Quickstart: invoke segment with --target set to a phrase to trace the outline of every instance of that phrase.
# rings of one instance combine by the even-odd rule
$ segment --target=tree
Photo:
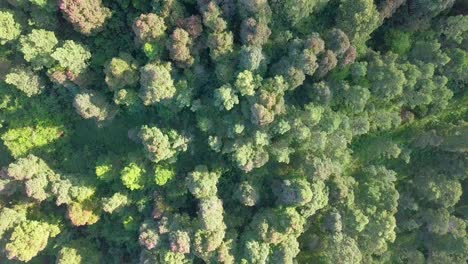
[[[150,250],[156,247],[159,243],[159,235],[157,230],[155,229],[157,228],[154,223],[150,222],[143,222],[140,228],[139,243],[147,249]]]
[[[178,21],[178,26],[183,29],[189,34],[192,39],[195,39],[202,35],[203,29],[201,18],[198,16],[193,15],[191,16]]]
[[[106,76],[105,80],[110,90],[115,91],[124,88],[133,86],[137,83],[139,78],[138,73],[138,65],[136,61],[129,53],[123,53],[118,57],[113,58],[105,65],[104,72]]]
[[[210,34],[207,41],[207,44],[210,50],[210,55],[213,60],[218,61],[229,54],[233,51],[233,37],[232,32],[226,31],[222,31],[224,32]]]
[[[232,155],[232,158],[235,162],[238,167],[246,172],[250,172],[252,169],[261,167],[267,163],[269,159],[269,155],[267,151],[262,147],[258,147],[250,143],[240,144],[235,146],[234,151]]]
[[[21,210],[15,210],[15,208],[11,208],[5,207],[0,210],[0,236],[3,240],[4,239],[4,235],[10,230],[16,226],[20,223],[26,220],[26,212]]]
[[[140,69],[140,82],[141,86],[140,93],[140,97],[145,105],[150,105],[155,104],[165,99],[170,99],[175,95],[176,91],[173,80],[171,76],[172,67],[170,63],[152,63],[146,65]]]
[[[406,0],[383,0],[385,1],[381,1],[379,7],[379,11],[381,15],[384,19],[390,18],[397,10],[398,8],[404,4],[405,4]]]
[[[248,45],[259,47],[265,45],[271,33],[271,31],[266,24],[261,22],[257,22],[254,18],[248,18],[242,22],[240,34],[243,44]]]
[[[166,28],[163,18],[153,13],[147,14],[141,14],[134,22],[132,27],[135,34],[135,40],[141,45],[148,42],[156,42],[164,36]]]
[[[277,201],[278,204],[288,206],[297,206],[304,205],[311,201],[313,194],[308,182],[304,179],[292,179],[290,180],[285,180],[279,184],[276,191]]]
[[[272,252],[271,252],[269,257],[269,261],[275,263],[286,263],[290,264],[294,263],[296,257],[300,251],[299,247],[299,243],[296,239],[292,238],[291,238],[282,243],[271,248]]]
[[[77,43],[72,40],[66,40],[61,47],[57,48],[51,55],[52,58],[56,60],[61,68],[76,75],[78,75],[86,69],[87,65],[87,61],[91,58],[91,54],[87,48],[81,44]]]
[[[178,1],[177,1],[176,1],[154,0],[156,1],[152,1],[151,5],[156,13],[165,19],[167,19],[171,25],[175,24],[184,14],[185,9],[183,5]]]
[[[83,226],[92,225],[99,221],[100,217],[95,204],[94,205],[92,201],[88,201],[83,203],[73,202],[67,206],[67,218],[69,219],[73,226]]]
[[[427,173],[416,177],[415,182],[416,180],[418,186],[416,190],[419,195],[425,199],[425,200],[443,207],[451,207],[455,205],[460,199],[463,192],[462,190],[462,186],[458,180],[453,179],[449,179],[441,175],[436,174],[432,172],[425,172]]]
[[[186,254],[190,253],[190,238],[188,233],[184,231],[178,231],[180,230],[173,232],[169,233],[169,242],[171,251],[175,253]]]
[[[194,245],[195,253],[202,258],[209,258],[209,255],[215,251],[216,249],[220,247],[222,243],[225,236],[225,230],[224,232],[225,226],[223,222],[222,223],[222,215],[220,215],[221,218],[211,219],[204,219],[201,221],[206,221],[205,225],[212,222],[217,223],[212,220],[221,220],[221,222],[218,223],[222,225],[216,227],[215,229],[211,230],[200,229],[196,231]],[[214,210],[222,210],[222,206],[221,208],[211,208]],[[212,216],[216,217],[218,215],[210,215],[206,217]],[[223,214],[223,210],[219,213]]]
[[[272,12],[270,7],[268,1],[262,0],[240,0],[237,4],[238,9],[240,13],[241,18],[254,17],[255,19],[262,20],[265,22],[269,22],[271,19]]]
[[[183,264],[187,264],[191,263],[186,259],[185,255],[184,255],[180,253],[176,253],[168,251],[167,251],[163,253],[161,257],[162,258],[161,263],[168,264],[174,264],[179,263]]]
[[[54,173],[43,160],[31,154],[23,158],[19,158],[15,163],[11,163],[6,169],[6,174],[10,179],[24,182],[26,196],[30,197],[39,202],[43,201],[50,197],[51,194],[50,189],[50,183],[58,179],[59,176]]]
[[[300,259],[304,258],[304,261],[312,261],[316,260],[325,263],[349,263],[355,264],[362,263],[363,256],[355,240],[343,234],[337,234],[330,236],[326,236],[322,249],[314,256],[310,259],[305,255],[300,256]]]
[[[240,51],[239,66],[239,70],[244,70],[253,71],[258,69],[261,65],[265,58],[260,47],[251,46],[247,46],[243,45]]]
[[[5,247],[5,251],[9,260],[18,260],[26,262],[30,260],[45,248],[50,238],[57,236],[60,232],[58,226],[46,223],[47,222],[31,221],[24,221],[15,227],[8,242]]]
[[[239,184],[235,193],[236,198],[244,205],[249,207],[254,206],[259,202],[260,196],[259,188],[255,185],[247,181],[244,181]]]
[[[314,0],[310,1],[306,0],[288,0],[284,1],[274,0],[271,5],[273,12],[279,16],[282,19],[289,24],[294,25],[298,24],[311,15],[314,11],[323,6],[329,1],[327,0]]]
[[[441,48],[441,44],[436,39],[431,41],[417,41],[415,42],[411,51],[409,55],[412,60],[416,62],[421,61],[421,62],[434,64],[437,66],[443,66],[450,61],[450,57],[447,56]]]
[[[407,21],[411,24],[413,23],[416,24],[420,20],[429,20],[435,17],[443,11],[452,7],[455,1],[453,0],[437,0],[433,1],[421,0],[417,0],[410,5],[409,6],[409,10],[410,16],[406,17],[413,21]]]
[[[59,0],[59,8],[63,15],[65,19],[69,21],[73,26],[75,30],[87,36],[93,35],[103,30],[106,20],[110,18],[112,14],[111,10],[107,7],[103,6],[101,0],[86,0],[82,1],[70,0]]]
[[[268,256],[272,260],[279,258],[285,260],[287,264],[295,257],[298,252],[297,247],[297,238],[303,231],[303,227],[305,223],[305,219],[297,213],[294,208],[288,207],[284,208],[267,209],[257,212],[254,216],[242,238],[243,242],[242,254],[241,257],[249,263],[267,263]],[[281,250],[284,247],[291,247],[288,249]]]
[[[347,87],[343,93],[344,104],[346,105],[346,109],[351,112],[360,113],[358,112],[363,112],[366,106],[368,101],[371,97],[371,94],[369,90],[365,88],[358,86],[353,86],[348,88]]]
[[[90,241],[82,239],[76,239],[78,240],[73,240],[62,247],[58,253],[56,264],[75,264],[86,263],[95,264],[100,263],[102,257],[100,252],[99,252],[94,244]]]
[[[460,86],[468,82],[468,52],[462,49],[454,48],[456,49],[451,49],[446,53],[450,57],[450,61],[446,64],[442,70],[444,74],[448,78],[449,82],[456,84],[460,83]]]
[[[4,45],[8,42],[15,40],[19,37],[21,32],[21,28],[20,24],[15,21],[14,13],[9,10],[3,10],[1,11],[0,12],[0,45]]]
[[[259,75],[255,75],[250,71],[246,70],[241,72],[237,75],[237,77],[235,83],[235,87],[239,92],[241,96],[252,96],[255,94],[255,90],[260,87],[262,79]]]
[[[364,250],[370,254],[376,254],[380,255],[387,251],[387,245],[395,240],[396,236],[395,232],[396,224],[395,214],[397,209],[399,194],[395,188],[396,173],[388,170],[383,167],[376,167],[372,166],[363,170],[362,181],[359,182],[362,186],[357,194],[356,200],[356,204],[362,207],[364,213],[369,217],[369,221],[364,230],[359,233],[358,242]]]
[[[221,263],[225,264],[364,263],[468,263],[467,216],[468,134],[466,85],[468,81],[468,31],[465,7],[458,0],[29,0],[0,0],[0,262],[66,263]]]
[[[10,73],[6,75],[5,82],[16,87],[19,90],[25,93],[29,97],[37,95],[41,93],[45,90],[45,86],[44,81],[29,68],[14,68]]]
[[[103,198],[102,202],[103,204],[103,210],[108,213],[113,214],[115,210],[116,212],[123,208],[124,207],[130,203],[129,199],[127,195],[117,192],[119,193],[114,193],[111,197],[107,198]],[[128,183],[128,180],[121,179],[123,180],[126,187],[134,187],[134,185],[126,184],[125,183]]]
[[[332,28],[325,36],[325,42],[328,49],[332,51],[339,57],[343,55],[349,48],[350,46],[350,42],[347,35],[340,29],[336,28]]]
[[[317,55],[321,53],[325,50],[325,43],[323,39],[321,38],[319,34],[315,32],[316,33],[311,33],[310,35],[305,41],[304,45],[306,49],[310,50],[315,54]]]
[[[161,166],[157,165],[155,168],[155,182],[157,185],[162,186],[166,184],[166,183],[174,178],[175,174],[175,172],[173,168],[171,167]]]
[[[401,56],[401,55],[405,55],[410,51],[412,44],[412,37],[410,33],[405,31],[393,29],[388,31],[387,31],[385,35],[385,42],[386,44],[392,52],[397,54]]]
[[[238,97],[235,92],[232,88],[231,85],[227,84],[222,86],[214,91],[214,105],[218,107],[219,110],[224,110],[224,109],[228,111],[232,109],[233,107],[239,103],[239,101]]]
[[[113,102],[118,105],[125,106],[131,112],[137,112],[142,109],[141,108],[142,104],[138,95],[138,92],[134,90],[128,89],[121,89],[114,93]]]
[[[99,156],[96,162],[95,170],[95,174],[98,179],[107,182],[109,182],[116,178],[117,173],[116,172],[116,168],[115,161],[113,160],[108,156]]]
[[[112,118],[115,113],[115,111],[106,100],[103,95],[97,93],[92,91],[87,92],[82,92],[77,94],[74,99],[73,105],[78,114],[80,114],[83,118],[88,119],[94,119],[99,122]]]
[[[156,127],[151,127],[144,125],[140,130],[138,134],[139,139],[141,140],[145,148],[146,154],[148,159],[156,163],[164,160],[168,160],[176,157],[178,152],[182,152],[187,150],[188,139],[182,136],[174,130],[163,131]]]
[[[442,21],[441,25],[439,25],[439,31],[441,35],[445,36],[445,41],[450,43],[461,44],[468,36],[468,27],[467,25],[468,21],[468,17],[463,15],[459,15],[457,16],[451,16],[447,17],[445,21]]]
[[[400,96],[403,91],[403,88],[406,83],[405,73],[400,69],[396,63],[397,56],[393,54],[389,53],[382,57],[378,56],[373,57],[369,64],[367,68],[367,74],[368,78],[371,83],[371,92],[376,96],[382,100],[388,101],[397,97]]]
[[[60,179],[52,182],[52,186],[51,190],[56,199],[55,203],[58,207],[63,204],[68,205],[72,205],[73,203],[80,204],[92,200],[97,190],[95,186],[92,185],[93,182],[88,178],[87,178],[82,175],[62,175]]]
[[[44,67],[48,68],[52,66],[54,62],[54,60],[51,56],[55,47],[58,43],[57,39],[54,32],[48,31],[41,29],[33,29],[28,35],[24,35],[20,37],[20,45],[19,49],[23,54],[26,61],[31,63],[34,68],[40,68]]]
[[[370,38],[370,34],[380,25],[381,21],[380,15],[373,1],[371,0],[359,0],[357,1],[345,0],[341,2],[338,10],[338,14],[336,20],[337,27],[344,31],[351,41],[358,47],[360,47]],[[360,51],[361,47],[357,50]]]
[[[323,181],[315,181],[310,184],[310,188],[312,195],[312,197],[309,202],[305,203],[299,212],[302,216],[306,218],[311,216],[315,214],[320,210],[329,204],[329,192],[328,188]],[[306,198],[305,201],[309,198],[306,196],[302,196]],[[308,192],[307,188],[304,189]],[[306,195],[310,195],[307,192]]]
[[[58,140],[63,132],[63,127],[62,127],[46,123],[44,124],[30,125],[26,125],[22,127],[8,129],[1,137],[1,138],[13,157],[19,157],[23,156],[27,154],[31,151],[36,148],[43,147],[49,144]]]
[[[146,171],[135,163],[130,163],[129,165],[124,168],[121,172],[121,179],[124,186],[131,190],[136,190],[141,189],[143,188],[145,184],[145,180],[144,176]]]
[[[225,30],[227,25],[226,21],[221,17],[222,11],[217,3],[212,1],[210,1],[200,5],[199,9],[203,17],[203,23],[210,31],[215,32],[221,32]]]
[[[326,76],[327,73],[336,67],[338,62],[337,59],[336,54],[329,50],[328,50],[324,53],[323,53],[318,64],[318,67],[316,72],[315,73],[318,78],[322,78]]]
[[[276,114],[277,115],[281,114],[284,110],[284,100],[283,95],[284,91],[289,88],[287,84],[282,76],[275,76],[274,78],[270,78],[264,81],[260,88],[260,90],[257,94],[256,98],[256,102],[253,103],[250,108],[250,119],[253,124],[260,126],[264,126],[269,124],[273,122]]]
[[[172,34],[169,42],[168,47],[171,59],[178,65],[183,68],[189,67],[194,63],[194,59],[190,53],[190,48],[192,40],[191,39],[188,32],[180,28],[176,28]]]
[[[190,192],[198,199],[202,199],[211,197],[217,195],[217,183],[220,176],[219,172],[210,172],[205,165],[200,165],[194,168],[196,169],[192,172],[188,173],[187,178],[187,186]]]
[[[266,243],[259,242],[254,240],[248,240],[244,245],[244,254],[242,259],[243,263],[254,263],[263,264],[267,263],[268,256],[270,251],[270,246]]]

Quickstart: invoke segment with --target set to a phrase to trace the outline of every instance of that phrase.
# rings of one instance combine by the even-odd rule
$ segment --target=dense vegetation
[[[468,96],[468,3],[461,0],[0,0],[0,264],[21,262],[69,264],[118,263],[253,263],[322,263],[341,264],[366,263],[463,264],[468,262]]]

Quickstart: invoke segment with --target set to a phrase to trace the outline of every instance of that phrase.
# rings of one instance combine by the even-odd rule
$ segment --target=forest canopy
[[[468,260],[468,4],[462,0],[0,0],[0,263],[96,264],[101,263],[182,264],[186,263],[265,264],[321,263],[325,264],[394,263],[466,264]]]

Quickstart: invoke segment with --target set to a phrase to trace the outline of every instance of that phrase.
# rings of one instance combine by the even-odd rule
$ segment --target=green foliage
[[[76,2],[69,0],[59,0],[59,6],[60,10],[63,14],[64,18],[70,22],[73,26],[75,30],[85,35],[91,35],[103,30],[105,21],[109,18],[112,14],[111,10],[104,6],[102,4],[101,0],[88,0]]]
[[[230,85],[224,85],[214,91],[214,105],[220,110],[224,110],[224,109],[228,111],[232,109],[233,107],[239,103],[239,100],[237,96]]]
[[[94,245],[88,241],[81,239],[77,240],[74,240],[63,246],[58,253],[57,260],[56,259],[57,264],[75,264],[86,263],[95,264],[100,263],[101,259],[101,255]]]
[[[0,13],[0,45],[4,45],[8,42],[12,41],[16,39],[20,36],[21,30],[21,26],[15,20],[14,13],[9,10],[1,10]]]
[[[235,87],[239,92],[242,96],[251,96],[255,94],[255,89],[256,89],[260,86],[261,78],[261,77],[257,75],[255,77],[251,71],[249,71],[245,70],[245,71],[240,72],[237,76],[235,83]]]
[[[467,263],[467,141],[468,30],[464,4],[453,0],[238,0],[117,0],[7,0],[0,3],[0,249],[0,263],[219,263],[223,264],[278,263]]]
[[[16,87],[19,90],[25,93],[29,97],[39,94],[46,88],[42,79],[29,69],[24,69],[18,68],[13,70],[8,74],[7,74],[5,78],[5,82]]]
[[[359,47],[365,43],[370,38],[370,34],[380,25],[381,21],[377,8],[372,0],[359,0],[357,1],[345,0],[341,2],[336,19],[337,26],[346,33],[352,41],[356,42],[357,46]]]
[[[66,40],[63,45],[55,50],[50,56],[57,61],[60,68],[73,72],[75,74],[80,74],[87,66],[87,61],[91,58],[91,54],[88,49],[84,46],[72,40]]]
[[[1,137],[5,145],[9,150],[13,157],[18,157],[22,156],[33,150],[39,147],[45,146],[59,139],[62,131],[62,128],[59,126],[55,126],[39,125],[37,126],[28,126],[16,128],[12,128],[3,133]]]
[[[298,206],[306,204],[310,202],[313,196],[312,190],[310,188],[309,184],[306,180],[300,179],[295,179],[291,180],[285,180],[280,184],[279,188],[277,195],[279,204],[287,206]]]
[[[155,182],[157,185],[162,186],[166,184],[166,183],[174,178],[175,174],[174,170],[172,168],[168,167],[160,166],[159,165],[155,167],[155,173],[154,171],[155,178]]]
[[[122,169],[121,174],[121,178],[123,185],[127,188],[131,190],[136,190],[141,189],[144,187],[145,183],[145,170],[139,166],[135,163],[131,163],[127,166]]]
[[[46,247],[48,240],[58,235],[61,232],[57,226],[42,222],[36,221],[25,221],[15,227],[8,242],[5,247],[6,254],[9,259],[15,259],[26,262],[30,260]]]
[[[0,212],[0,237],[4,238],[3,237],[3,235],[8,231],[12,229],[15,225],[20,223],[25,220],[26,220],[26,215],[21,212],[19,212],[13,209],[7,208],[9,207],[4,207]]]
[[[385,41],[386,45],[388,45],[390,51],[391,51],[401,56],[407,54],[411,48],[412,44],[411,34],[408,32],[403,31],[399,30],[389,30],[385,35]]]
[[[447,42],[448,41],[453,42],[459,44],[460,44],[466,39],[468,32],[468,18],[467,16],[459,15],[460,16],[455,16],[447,17],[447,18],[440,26],[440,33],[445,36]]]
[[[69,219],[73,226],[79,226],[92,225],[99,221],[100,219],[99,215],[96,211],[95,205],[92,205],[91,202],[84,203],[80,204],[82,203],[72,202],[74,203],[69,204],[67,208],[67,218]]]
[[[327,237],[324,250],[317,256],[317,260],[321,263],[331,263],[336,262],[351,263],[355,264],[362,263],[362,255],[356,242],[351,238],[341,235],[335,235],[330,237]]]
[[[163,18],[153,13],[147,14],[142,14],[137,18],[133,24],[133,30],[135,34],[135,38],[139,43],[144,44],[150,42],[155,42],[159,40],[164,36],[166,28]]]
[[[63,204],[70,205],[81,203],[88,201],[93,198],[96,192],[96,188],[90,184],[93,182],[89,182],[87,178],[85,178],[81,175],[69,175],[65,176],[62,176],[62,179],[54,181],[52,185],[52,192],[56,199],[56,204],[59,205]]]
[[[141,105],[141,102],[137,92],[133,90],[127,89],[121,89],[114,93],[114,102],[115,104],[124,106],[131,111],[134,112],[139,110]]]
[[[163,51],[163,47],[157,43],[152,43],[148,42],[143,45],[143,51],[148,58],[148,59],[153,60],[157,59],[161,54]]]
[[[198,199],[208,198],[217,195],[217,189],[216,185],[220,176],[218,172],[210,172],[207,167],[203,165],[196,166],[194,171],[188,174],[187,181],[187,186],[190,192]]]
[[[140,130],[138,136],[142,142],[145,147],[148,159],[156,163],[164,160],[168,160],[175,157],[176,153],[180,151],[185,151],[187,148],[187,143],[188,139],[183,136],[179,135],[175,130],[171,130],[164,132],[156,127],[151,127],[144,125]]]
[[[104,198],[102,202],[103,202],[103,210],[108,213],[112,214],[115,211],[117,211],[121,209],[126,206],[129,202],[129,200],[127,196],[123,194],[119,193],[115,193],[114,195],[109,198]]]
[[[187,67],[191,66],[194,62],[194,58],[191,56],[190,51],[191,40],[188,32],[180,28],[176,28],[172,34],[168,46],[171,59],[177,63],[181,67]]]
[[[236,197],[243,205],[248,206],[253,206],[258,203],[260,198],[260,194],[257,186],[254,185],[246,181],[239,183],[238,189],[236,192]]]
[[[21,36],[20,39],[20,50],[23,54],[26,61],[31,63],[34,68],[50,67],[53,65],[54,61],[51,55],[53,52],[55,47],[58,43],[57,39],[54,32],[48,31],[41,29],[33,29],[30,34]]]
[[[371,90],[376,96],[385,100],[390,100],[398,96],[403,92],[403,88],[406,81],[405,76],[403,71],[397,68],[398,66],[394,61],[398,58],[390,53],[385,57],[381,58],[376,56],[374,60],[369,63],[367,74],[371,83]]]
[[[108,182],[113,180],[115,178],[116,174],[116,169],[110,158],[102,158],[102,157],[97,160],[95,170],[95,174],[98,179]]]
[[[287,24],[295,25],[299,23],[303,20],[308,18],[311,14],[313,12],[317,9],[323,6],[329,0],[314,0],[310,1],[306,0],[294,0],[278,1],[274,0],[276,1],[272,1],[272,8],[274,13],[278,14],[282,19],[286,20]]]
[[[133,86],[137,83],[138,79],[138,75],[137,70],[138,70],[138,66],[135,60],[128,54],[124,53],[117,57],[112,59],[105,67],[104,72],[106,76],[105,80],[110,90],[114,91],[120,89]]]
[[[99,121],[103,121],[107,119],[112,118],[115,113],[114,108],[108,103],[103,95],[93,92],[83,92],[78,94],[74,97],[73,105],[78,114],[79,114],[85,119],[94,119],[99,122]]]
[[[140,97],[145,105],[150,105],[155,104],[165,99],[170,99],[175,95],[176,91],[173,80],[171,76],[172,67],[170,63],[165,63],[161,64],[157,63],[148,64],[140,69],[140,82],[141,86],[140,93]]]

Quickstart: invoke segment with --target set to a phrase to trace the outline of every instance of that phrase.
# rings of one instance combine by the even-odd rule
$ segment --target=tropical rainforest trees
[[[463,1],[445,0],[153,0],[60,0],[0,1],[0,263],[226,263],[256,264],[279,263],[467,263],[468,177],[468,101],[465,89],[468,83],[468,15]]]

